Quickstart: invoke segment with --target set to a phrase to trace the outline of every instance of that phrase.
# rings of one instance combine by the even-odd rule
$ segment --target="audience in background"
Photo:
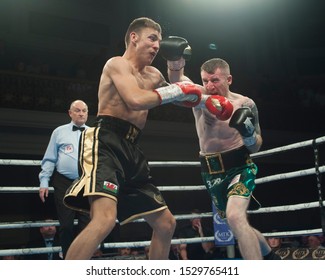
[[[118,251],[118,255],[123,256],[130,256],[131,254],[131,248],[127,247],[122,247],[124,248],[119,248]]]
[[[57,229],[55,225],[54,224],[53,226],[54,220],[50,219],[44,220],[49,223],[49,225],[45,225],[39,228],[39,234],[36,239],[34,239],[26,246],[29,248],[41,248],[48,247],[46,248],[60,247],[60,244],[59,239],[57,233]],[[47,253],[39,253],[26,255],[26,259],[35,260],[60,260],[64,257],[63,256],[61,252],[51,252]]]
[[[170,260],[181,260],[180,251],[180,245],[178,244],[171,244],[170,250],[168,258]]]
[[[310,235],[308,236],[303,236],[302,238],[302,242],[305,247],[312,249],[323,249],[325,248],[322,244],[323,240],[323,238],[322,236],[314,235]]]
[[[266,238],[267,242],[271,248],[272,250],[276,250],[282,247],[282,238],[276,237],[271,236]]]
[[[215,247],[213,242],[203,242],[199,243],[190,243],[188,244],[184,243],[179,245],[179,254],[181,259],[186,260],[190,260],[190,259],[194,260],[211,259],[213,258],[213,254]],[[201,218],[192,218],[189,224],[179,229],[177,235],[178,238],[200,238],[211,236],[213,236],[213,232],[212,227],[208,227],[202,224]],[[197,209],[195,209],[190,213],[194,214],[198,214],[201,212]]]

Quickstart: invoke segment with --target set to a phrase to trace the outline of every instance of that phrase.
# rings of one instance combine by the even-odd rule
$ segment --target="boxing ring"
[[[325,170],[325,166],[320,161],[319,152],[321,147],[325,142],[325,135],[318,138],[300,142],[267,150],[252,154],[252,158],[256,161],[260,158],[272,156],[290,151],[294,151],[298,153],[300,149],[307,147],[311,148],[310,154],[313,158],[313,166],[309,168],[266,176],[256,179],[257,189],[262,189],[261,185],[281,181],[289,180],[293,178],[301,178],[307,176],[313,176],[315,180],[310,188],[314,188],[318,195],[318,200],[314,201],[309,201],[301,203],[263,207],[263,203],[260,209],[248,212],[249,216],[269,215],[275,213],[291,213],[295,214],[302,210],[310,209],[319,210],[318,216],[320,227],[304,229],[272,232],[262,232],[264,236],[268,237],[272,236],[281,237],[294,237],[296,236],[325,234],[325,211],[322,193],[321,177]],[[37,228],[46,225],[54,225],[59,226],[58,221],[49,222],[41,221],[27,221],[5,222],[0,222],[0,230],[16,229]],[[60,252],[62,248],[58,247],[47,248],[0,249],[0,256],[18,255],[22,255],[53,253]],[[195,161],[166,161],[162,162],[156,161],[149,162],[150,167],[195,167],[200,168],[200,163]],[[158,187],[161,192],[176,192],[201,191],[205,190],[205,185],[186,185],[178,186],[160,186]],[[0,186],[0,193],[18,193],[22,194],[29,193],[34,193],[38,195],[39,187],[11,186]],[[150,245],[150,241],[135,241],[133,242],[121,242],[105,243],[101,246],[107,249],[127,247],[144,247]],[[13,166],[17,165],[22,166],[39,166],[41,162],[36,160],[0,159],[0,165]],[[202,238],[173,239],[171,244],[196,243],[208,241],[214,241],[214,235]],[[174,215],[177,221],[190,219],[198,217],[203,218],[213,218],[213,211],[199,214],[192,214]],[[145,219],[138,219],[132,223],[143,223]],[[318,258],[325,259],[325,253]],[[53,192],[53,188],[50,188],[50,192]]]

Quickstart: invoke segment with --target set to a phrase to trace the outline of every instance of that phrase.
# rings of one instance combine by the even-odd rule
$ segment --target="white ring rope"
[[[57,246],[53,247],[48,247],[30,248],[14,249],[10,249],[0,250],[0,256],[11,255],[26,255],[40,253],[40,254],[47,253],[56,253],[61,252],[61,248],[60,246]],[[150,241],[137,241],[133,242],[122,242],[108,243],[104,243],[102,247],[105,248],[112,248],[110,249],[119,248],[131,247],[129,248],[142,247],[148,246],[150,245]],[[190,238],[174,239],[172,240],[172,244],[194,243],[205,242],[213,242],[215,237],[211,236],[210,237],[196,238]]]
[[[248,210],[247,213],[252,214],[268,213],[277,212],[284,212],[302,210],[319,207],[319,201],[315,202],[303,203],[292,205],[287,205],[267,207],[261,208],[257,210]],[[30,228],[53,225],[59,226],[59,221],[47,222],[41,221],[37,222],[29,221],[21,221],[19,222],[4,222],[0,223],[0,229],[5,229],[26,228]],[[174,215],[176,220],[184,220],[196,218],[207,218],[212,217],[212,212],[206,212],[208,213],[194,214]],[[144,222],[144,219],[138,219],[132,222]],[[74,224],[77,225],[78,220],[74,220]]]
[[[263,156],[271,155],[282,152],[295,149],[301,148],[309,146],[312,146],[314,140],[312,139],[313,140],[309,140],[296,143],[283,146],[267,150],[259,152],[252,154],[252,158],[255,158]],[[315,141],[316,144],[320,144],[325,142],[325,136],[321,136],[323,137],[316,138]]]
[[[316,202],[303,203],[292,205],[287,205],[277,206],[267,207],[261,208],[257,210],[253,210],[247,211],[247,213],[254,214],[266,213],[279,212],[284,212],[293,211],[302,210],[319,207],[319,203],[318,201]]]
[[[270,213],[275,212],[284,212],[302,210],[319,207],[319,201],[315,202],[303,203],[292,205],[287,205],[267,207],[261,208],[257,210],[248,210],[247,213],[252,214]],[[39,221],[39,222],[30,221],[10,222],[4,222],[0,223],[0,229],[4,229],[27,228],[33,228],[52,225],[59,226],[59,222],[56,220],[52,222]],[[174,215],[176,220],[184,220],[196,218],[209,218],[213,216],[212,212],[206,212],[208,213],[194,214]],[[132,222],[144,222],[144,219],[138,219]],[[79,224],[77,218],[74,222],[75,225]]]
[[[15,187],[7,186],[2,186],[4,187],[0,187],[0,193],[13,193],[17,192],[22,193],[38,193],[39,191],[39,187],[29,187],[19,186]],[[196,185],[192,186],[158,186],[159,191],[181,191],[200,190],[204,190],[207,188],[203,185]],[[54,191],[53,187],[49,187],[49,191],[52,192]]]
[[[31,221],[13,222],[6,222],[0,223],[0,229],[4,229],[25,228],[31,228],[35,227],[48,226],[52,225],[59,226],[59,224],[58,220],[55,220],[51,222],[43,221],[35,222]],[[192,214],[174,215],[175,219],[178,220],[186,220],[196,218],[208,218],[212,217],[212,212],[206,212],[208,213]],[[146,221],[142,218],[138,219],[133,221],[134,222],[142,222]],[[76,225],[78,224],[78,220],[76,219],[75,218],[74,223]],[[118,222],[118,220],[115,221]]]
[[[18,249],[10,249],[0,250],[0,256],[15,255],[43,254],[48,253],[57,253],[62,251],[60,246],[55,247],[26,248]],[[313,229],[309,230],[304,230],[292,231],[269,233],[263,233],[263,235],[267,237],[272,236],[280,237],[287,236],[305,235],[320,234],[322,233],[322,229]],[[134,242],[126,242],[104,243],[102,248],[123,248],[128,247],[132,248],[149,246],[151,241],[136,241]],[[184,243],[188,244],[192,243],[209,242],[214,242],[214,236],[209,236],[211,237],[195,238],[173,239],[171,243],[174,244],[184,244]]]
[[[292,172],[276,174],[277,175],[272,175],[256,179],[254,183],[259,184],[268,183],[274,181],[287,179],[315,174],[316,174],[315,168],[310,168],[308,169],[300,170]],[[39,187],[9,186],[0,186],[0,193],[13,193],[17,192],[22,193],[38,193]],[[158,189],[162,191],[183,191],[200,190],[204,190],[206,189],[204,185],[190,185],[188,186],[158,186]],[[325,170],[325,165],[320,167],[319,168],[319,172],[324,174]],[[49,191],[53,193],[53,187],[49,187]]]
[[[252,154],[252,158],[270,155],[282,152],[289,150],[312,146],[314,142],[318,144],[325,142],[325,136],[312,140],[310,140],[292,144]],[[311,202],[292,205],[277,206],[261,208],[258,210],[246,212],[254,214],[257,213],[286,212],[319,207],[319,202]],[[315,168],[311,168],[287,173],[277,174],[256,179],[256,184],[266,183],[278,180],[282,180],[291,178],[316,174]],[[40,253],[54,253],[61,252],[61,247],[53,247],[51,248],[34,248],[12,249],[0,250],[0,256],[11,255],[22,255]],[[59,226],[58,221],[48,222],[40,222],[24,221],[26,222],[0,223],[0,229],[23,228],[40,227],[46,225],[54,225]],[[182,167],[189,166],[200,167],[200,163],[195,161],[173,161],[161,162],[149,162],[150,167],[171,167],[175,166]],[[322,228],[315,229],[269,233],[262,233],[266,236],[288,236],[316,234],[322,233]],[[137,241],[135,242],[125,242],[107,243],[103,244],[104,248],[138,247],[142,247],[150,245],[150,241]],[[0,193],[11,193],[15,192],[26,193],[37,193],[40,187],[33,187],[13,186],[15,187],[1,186]],[[38,166],[40,166],[41,161],[37,160],[26,160],[0,159],[0,165]],[[198,186],[163,186],[157,187],[162,191],[177,191],[206,190],[203,184]],[[210,242],[214,242],[214,236],[209,237],[181,239],[173,239],[171,244]],[[212,212],[196,214],[175,215],[175,220],[187,219],[199,217],[201,218],[212,217]],[[321,166],[318,171],[321,173],[325,172],[325,166]],[[143,222],[145,219],[138,219],[133,222]],[[51,187],[48,189],[52,192],[54,188]],[[77,224],[77,219],[74,223]]]
[[[254,158],[266,155],[271,155],[277,153],[283,152],[289,150],[296,149],[308,146],[312,146],[314,140],[309,140],[287,145],[276,148],[263,151],[252,154],[251,157]],[[152,167],[165,167],[180,166],[178,165],[185,166],[200,166],[200,163],[196,161],[186,161],[188,162],[180,161],[154,161],[156,162],[149,161],[149,165]],[[9,165],[32,166],[41,166],[41,160],[27,160],[7,159],[0,159],[0,165]],[[315,139],[316,144],[320,144],[325,142],[325,136],[323,136]]]
[[[311,168],[309,169],[299,170],[297,171],[272,175],[256,179],[255,182],[257,184],[267,183],[278,180],[290,179],[291,178],[300,177],[309,175],[316,174],[315,168]],[[319,170],[321,173],[325,172],[325,166],[321,166],[319,169]]]

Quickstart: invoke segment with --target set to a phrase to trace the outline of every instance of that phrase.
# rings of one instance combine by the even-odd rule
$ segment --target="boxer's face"
[[[157,54],[159,50],[159,45],[162,38],[160,33],[156,30],[151,28],[145,28],[140,31],[142,32],[135,33],[135,37],[133,39],[133,43],[134,41],[137,51],[138,55],[142,57],[146,62],[147,65],[150,65],[153,61]]]
[[[226,96],[229,90],[229,86],[232,82],[232,76],[230,75],[225,74],[220,68],[217,68],[213,74],[208,73],[204,71],[201,71],[201,77],[203,86],[207,89],[207,94],[214,95],[214,94],[219,95]]]

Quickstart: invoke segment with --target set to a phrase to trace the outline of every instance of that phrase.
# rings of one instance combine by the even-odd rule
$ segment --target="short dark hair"
[[[138,32],[145,28],[152,28],[160,33],[162,32],[161,26],[158,23],[151,19],[146,17],[139,17],[141,18],[134,19],[130,24],[125,35],[125,46],[127,47],[129,43],[130,38],[130,34],[133,32]]]
[[[230,74],[230,67],[228,63],[224,60],[220,58],[213,58],[209,60],[208,60],[202,64],[201,69],[201,71],[204,71],[210,74],[213,74],[218,67],[228,74]]]

